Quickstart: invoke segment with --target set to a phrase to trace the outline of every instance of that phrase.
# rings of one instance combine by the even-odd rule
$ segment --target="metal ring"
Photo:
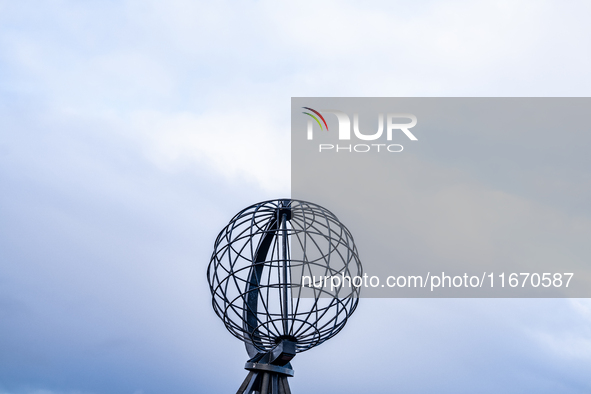
[[[278,373],[292,377],[294,376],[294,370],[287,368],[274,365],[270,364],[263,364],[247,362],[245,365],[245,369],[252,371],[262,371]]]

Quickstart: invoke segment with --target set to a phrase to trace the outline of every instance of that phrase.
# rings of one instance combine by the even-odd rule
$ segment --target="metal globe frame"
[[[349,286],[325,287],[327,278],[340,277],[344,285],[347,279],[362,275],[362,267],[352,235],[333,213],[314,203],[290,199],[277,199],[252,205],[237,213],[218,235],[207,272],[214,310],[231,334],[243,341],[250,358],[244,367],[250,371],[237,393],[281,394],[290,392],[286,377],[294,375],[290,362],[297,353],[309,350],[335,336],[344,326],[357,307],[360,289],[349,281]],[[309,278],[308,285],[304,283],[304,276]]]

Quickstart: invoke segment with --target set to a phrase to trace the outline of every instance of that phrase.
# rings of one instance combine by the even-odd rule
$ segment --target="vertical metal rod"
[[[286,394],[286,392],[284,386],[284,378],[285,380],[288,378],[281,376],[278,379],[278,394]]]
[[[282,318],[284,335],[289,335],[288,328],[288,261],[287,250],[288,246],[287,231],[287,213],[282,214],[281,222],[283,249],[282,257],[283,263],[283,309]]]
[[[266,371],[263,375],[260,394],[268,394],[269,392],[269,380],[270,374],[267,372]]]
[[[288,382],[287,378],[286,376],[283,380],[284,384],[284,390],[286,394],[291,394],[291,393]]]

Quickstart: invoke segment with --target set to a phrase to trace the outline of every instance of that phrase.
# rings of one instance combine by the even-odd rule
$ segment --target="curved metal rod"
[[[257,320],[258,301],[260,285],[260,280],[267,255],[274,237],[278,229],[278,223],[277,218],[271,218],[265,231],[265,235],[261,239],[259,244],[256,250],[255,257],[252,268],[249,275],[247,290],[247,296],[245,314],[245,321],[244,326],[245,330],[249,335],[252,344],[245,342],[247,351],[252,358],[259,352],[253,345],[263,346],[257,328],[258,325]]]

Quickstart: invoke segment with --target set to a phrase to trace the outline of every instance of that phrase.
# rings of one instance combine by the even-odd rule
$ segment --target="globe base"
[[[289,363],[283,367],[270,364],[253,363],[247,362],[245,366],[249,373],[238,390],[237,394],[291,394],[287,378],[293,376],[294,372]]]

